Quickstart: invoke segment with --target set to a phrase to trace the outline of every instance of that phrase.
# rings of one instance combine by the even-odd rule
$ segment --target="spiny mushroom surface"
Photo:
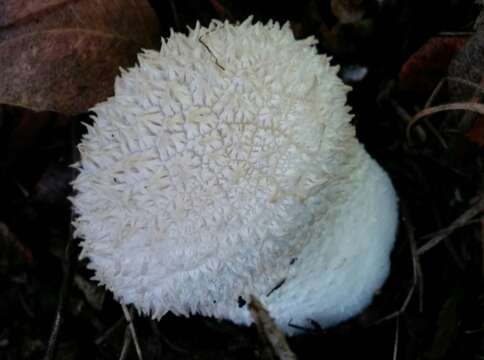
[[[381,286],[389,271],[389,256],[394,240],[397,221],[397,200],[389,178],[357,141],[346,101],[347,87],[337,78],[338,67],[332,66],[326,56],[317,54],[314,38],[295,40],[288,25],[252,23],[250,18],[238,26],[213,20],[208,27],[197,26],[186,35],[174,32],[163,44],[160,51],[145,51],[139,57],[139,65],[121,73],[115,84],[115,96],[94,107],[95,120],[80,144],[79,175],[73,184],[76,194],[72,199],[77,218],[75,222],[76,234],[83,239],[81,257],[87,258],[98,282],[108,288],[120,302],[134,305],[140,312],[158,319],[169,311],[182,315],[198,313],[249,325],[252,321],[245,303],[251,294],[260,298],[280,326],[290,335],[299,327],[311,327],[311,320],[325,328],[351,317],[369,304],[375,291]]]

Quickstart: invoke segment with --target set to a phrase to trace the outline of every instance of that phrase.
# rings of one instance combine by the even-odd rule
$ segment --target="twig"
[[[419,295],[419,309],[421,310],[423,306],[423,279],[416,247],[414,228],[409,216],[407,208],[404,202],[401,200],[401,219],[406,231],[407,237],[409,244],[412,263],[412,284],[400,308],[378,320],[374,324],[376,325],[399,316],[405,312],[414,294],[415,290],[418,285]]]
[[[22,292],[20,291],[18,295],[20,303],[22,307],[22,308],[28,317],[32,319],[35,318],[35,315],[33,311],[27,303],[24,296]]]
[[[446,77],[448,78],[444,78],[444,80],[450,81],[462,84],[463,85],[465,85],[475,89],[476,91],[477,92],[484,93],[484,86],[483,88],[482,84],[478,84],[474,82],[462,78],[456,77]]]
[[[99,346],[100,345],[104,342],[121,326],[125,321],[124,317],[122,317],[113,325],[109,328],[100,336],[95,340],[95,344]]]
[[[399,117],[404,120],[404,123],[411,124],[413,118],[409,115],[407,111],[394,100],[390,98],[390,103]],[[429,128],[430,132],[434,135],[441,144],[444,149],[448,149],[448,146],[446,142],[434,126],[430,122],[425,119],[424,121],[425,125]],[[425,108],[428,107],[430,102],[433,101],[433,98],[438,91],[440,91],[441,85],[441,81],[434,90],[432,94],[426,103]],[[425,131],[420,126],[416,126],[416,130],[417,130],[420,137],[423,138],[425,135]],[[407,135],[407,141],[411,142],[409,141],[411,140]]]
[[[441,229],[436,231],[420,237],[421,240],[425,240],[433,238],[436,236],[440,236],[448,233],[448,228],[443,228]],[[477,224],[481,223],[481,219],[476,219],[474,220],[469,220],[468,222],[457,225],[454,228],[454,230],[460,229],[468,226]]]
[[[51,360],[55,359],[59,334],[63,321],[64,316],[63,315],[73,281],[74,277],[74,270],[77,265],[78,259],[78,250],[79,250],[74,241],[72,225],[70,225],[68,239],[64,254],[64,258],[62,263],[63,267],[63,279],[59,296],[59,301],[57,305],[56,314],[52,330],[50,335],[44,360]],[[75,139],[77,139],[75,123],[73,120],[70,127],[71,137],[71,155],[74,162],[79,160],[79,152],[78,152]],[[70,224],[73,222],[74,215],[71,211]]]
[[[77,250],[74,244],[72,227],[70,230],[68,242],[66,246],[64,258],[63,262],[64,274],[63,280],[61,288],[53,326],[49,339],[47,349],[44,360],[54,360],[56,356],[59,333],[64,320],[64,311],[70,293],[70,289],[73,281],[74,269],[77,263]]]
[[[445,229],[440,230],[439,234],[434,237],[418,249],[416,253],[420,256],[437,245],[451,234],[458,228],[463,226],[473,219],[473,218],[484,210],[484,195],[481,195],[479,199],[476,204],[467,210],[461,215]]]
[[[412,117],[398,102],[393,99],[389,99],[390,104],[398,117],[400,117],[407,125],[411,123],[412,119]],[[416,130],[418,134],[421,139],[424,139],[425,135],[425,133],[421,126],[416,126]]]
[[[481,231],[480,229],[481,237],[481,247],[482,251],[481,255],[481,259],[484,259],[484,217],[481,217],[480,221]],[[482,264],[482,271],[484,276],[484,267]]]
[[[251,295],[249,303],[249,309],[253,319],[254,319],[258,332],[264,342],[269,346],[272,353],[280,360],[296,360],[296,356],[291,350],[282,331],[279,329],[270,315],[263,305],[255,296]]]
[[[374,322],[374,326],[384,322],[392,319],[397,318],[402,314],[404,313],[415,291],[416,286],[415,282],[411,287],[404,301],[399,309],[393,312]]]
[[[132,337],[129,328],[129,324],[125,329],[123,345],[119,359],[120,360],[125,360],[127,357],[129,353],[129,349],[131,344]]]
[[[439,93],[443,86],[445,82],[451,82],[458,83],[474,88],[478,92],[484,92],[483,87],[467,80],[456,77],[446,77],[441,79],[430,95],[426,102],[422,111],[429,109],[432,109],[431,106],[433,104],[436,97]],[[431,131],[437,138],[447,150],[448,147],[444,140],[434,127],[425,119],[424,120],[425,124],[428,126]],[[408,124],[406,133],[407,141],[411,142],[410,132],[411,128],[416,120],[415,118]],[[420,111],[417,115],[422,113]],[[427,116],[426,114],[422,116]]]
[[[437,33],[437,37],[438,36],[457,37],[470,36],[474,34],[474,32],[460,31],[454,31],[456,32],[450,31],[445,31]]]
[[[171,341],[167,339],[165,335],[159,331],[158,324],[155,320],[151,320],[151,327],[154,333],[156,338],[163,343],[169,348],[174,351],[177,352],[184,354],[189,354],[189,351],[186,350],[177,345],[172,343]],[[160,346],[162,345],[161,343]]]
[[[466,330],[465,329],[464,334],[469,335],[470,335],[483,332],[484,330],[484,326],[482,326],[476,329]]]
[[[180,22],[177,10],[175,4],[174,0],[169,0],[174,22],[175,26],[175,30],[180,31],[181,29]]]
[[[397,317],[395,327],[396,325],[395,334],[394,347],[393,351],[393,355],[392,359],[395,360],[397,360],[398,355],[399,337],[400,319],[400,317]]]
[[[132,316],[126,305],[122,304],[121,305],[122,309],[126,320],[128,324],[128,327],[130,331],[132,339],[134,343],[136,352],[139,360],[143,360],[143,358],[141,350],[136,333],[136,331],[132,320]]]

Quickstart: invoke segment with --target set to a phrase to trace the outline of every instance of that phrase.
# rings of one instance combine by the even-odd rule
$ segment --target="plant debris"
[[[39,111],[49,110],[67,114],[75,114],[87,111],[92,106],[113,94],[114,77],[118,74],[119,68],[133,65],[140,48],[153,48],[157,46],[159,33],[156,17],[146,0],[119,0],[104,2],[93,0],[67,1],[53,0],[46,2],[7,0],[2,3],[4,12],[0,11],[0,76],[2,83],[0,90],[0,103],[20,106]]]

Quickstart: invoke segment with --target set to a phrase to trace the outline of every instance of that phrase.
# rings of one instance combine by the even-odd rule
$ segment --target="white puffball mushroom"
[[[257,296],[285,332],[291,334],[316,322],[324,328],[352,317],[367,306],[388,275],[390,253],[394,242],[397,223],[397,199],[389,178],[357,141],[346,101],[347,88],[337,76],[338,67],[330,65],[328,57],[317,54],[314,37],[296,41],[288,25],[253,23],[250,17],[240,25],[212,21],[208,27],[197,26],[187,34],[174,33],[163,43],[160,51],[144,51],[139,57],[139,64],[121,74],[115,81],[115,96],[94,107],[95,120],[80,144],[79,174],[73,185],[76,235],[83,238],[81,257],[87,259],[97,281],[111,291],[121,303],[132,304],[142,313],[158,319],[168,312],[186,316],[197,313],[244,324],[252,322],[246,303],[251,295]]]

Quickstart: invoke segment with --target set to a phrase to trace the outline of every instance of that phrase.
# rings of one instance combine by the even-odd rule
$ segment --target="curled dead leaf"
[[[460,36],[437,36],[431,38],[407,60],[402,67],[399,75],[400,85],[403,89],[408,90],[427,97],[432,91],[440,80],[446,75],[448,68],[453,56],[465,45],[468,37]]]
[[[0,5],[0,75],[3,85],[0,89],[0,103],[15,105],[39,111],[49,110],[69,114],[83,113],[96,103],[105,99],[113,93],[113,84],[120,67],[130,67],[135,61],[140,48],[153,48],[157,46],[159,39],[158,23],[155,15],[146,0],[114,0],[110,1],[94,0],[51,0],[42,2],[22,0],[5,0]]]

